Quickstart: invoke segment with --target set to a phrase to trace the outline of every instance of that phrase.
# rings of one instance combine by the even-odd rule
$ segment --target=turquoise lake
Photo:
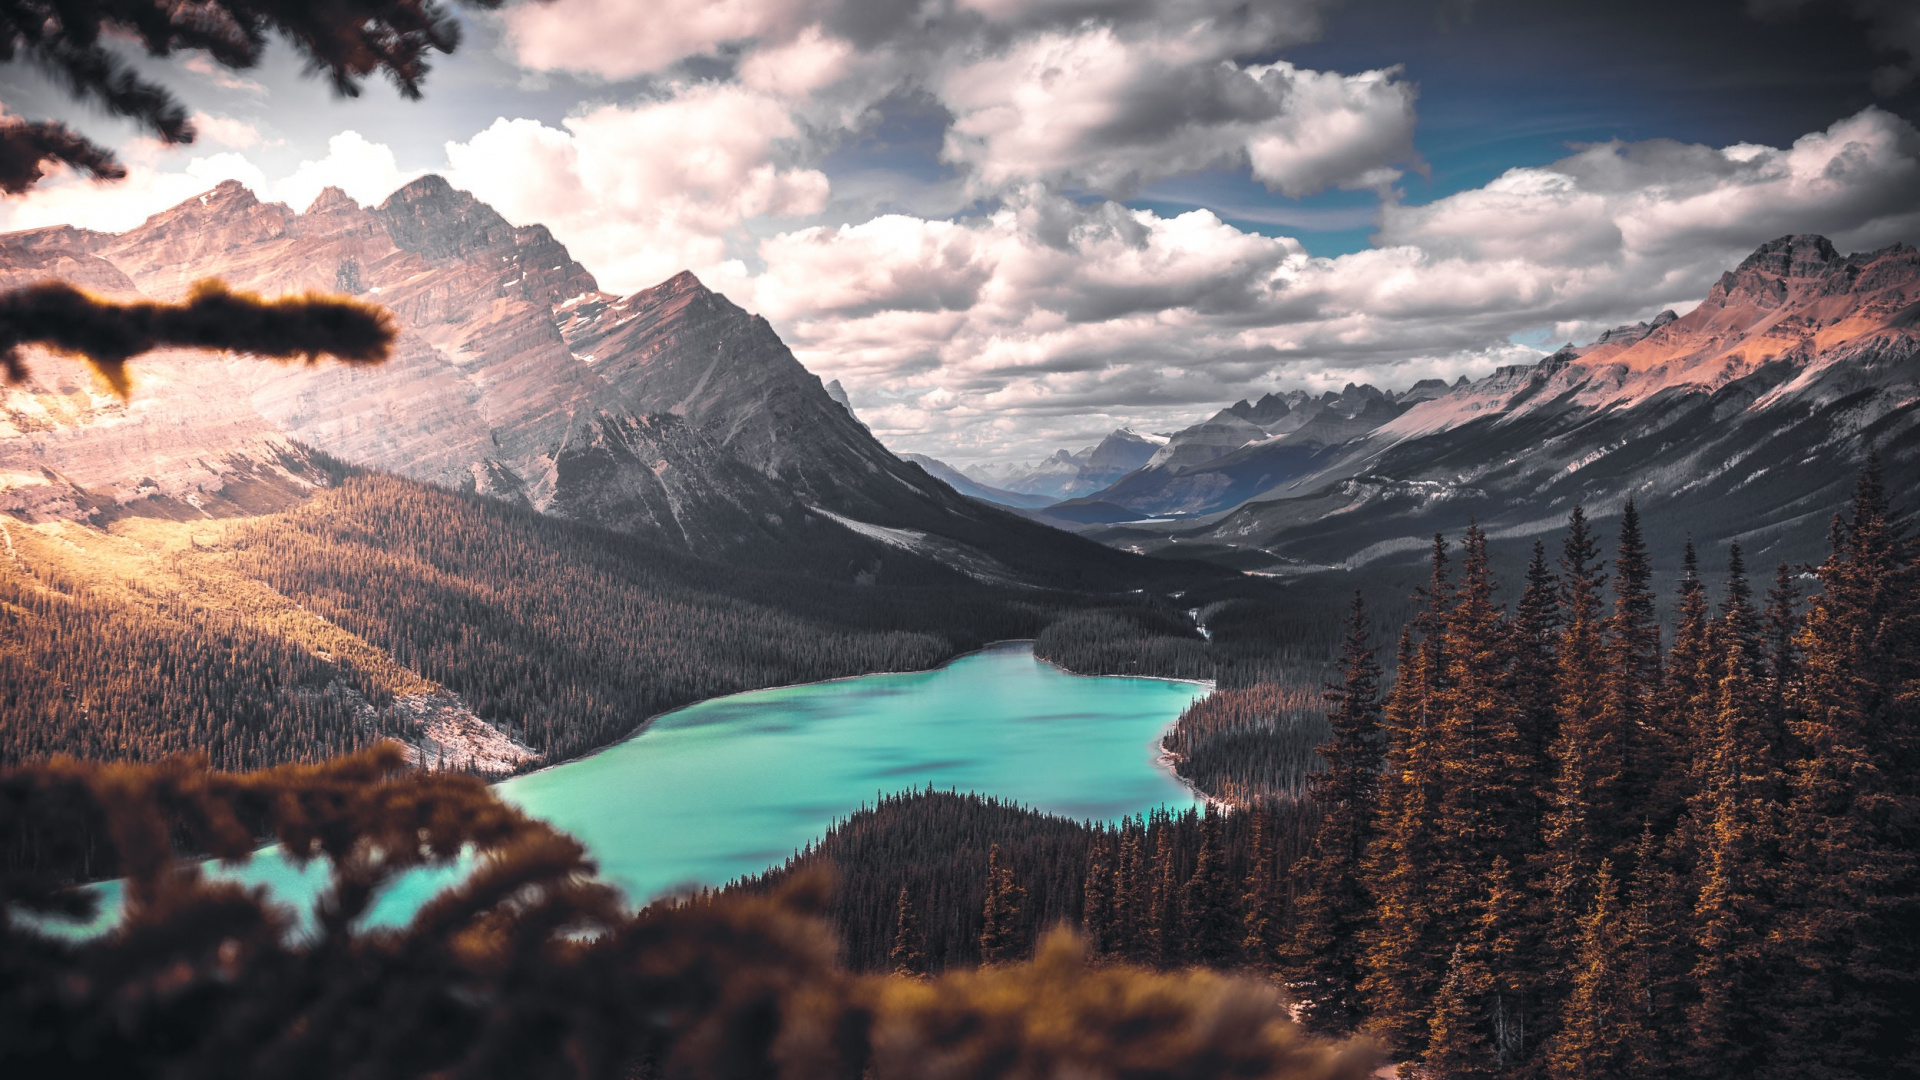
[[[661,716],[640,734],[589,757],[504,782],[500,795],[583,840],[599,860],[603,875],[637,900],[688,885],[714,885],[773,866],[876,796],[924,786],[978,792],[1075,818],[1109,820],[1162,805],[1192,806],[1193,793],[1157,763],[1159,735],[1204,688],[1190,682],[1073,676],[1033,657],[1030,642],[999,644],[929,672],[877,675],[747,693],[707,701]]]
[[[772,867],[881,794],[928,787],[976,792],[1078,819],[1110,820],[1163,805],[1183,808],[1196,803],[1193,793],[1157,762],[1159,736],[1206,687],[1168,680],[1073,676],[1034,658],[1029,641],[997,644],[932,671],[875,675],[739,694],[702,702],[658,717],[639,734],[590,756],[503,782],[495,788],[503,797],[583,840],[598,860],[602,874],[637,903],[680,888],[713,886]],[[269,855],[222,874],[271,885],[284,897],[310,895],[325,879],[324,863],[299,870]],[[400,922],[455,873],[451,870],[407,878],[382,897],[371,916],[378,922]]]

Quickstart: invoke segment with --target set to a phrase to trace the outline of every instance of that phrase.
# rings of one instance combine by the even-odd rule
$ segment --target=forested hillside
[[[776,565],[757,570],[725,567],[634,538],[387,476],[355,474],[288,513],[221,522],[125,521],[109,533],[66,523],[8,526],[9,557],[0,561],[0,615],[8,629],[0,648],[0,761],[21,762],[61,753],[103,760],[148,760],[183,750],[205,751],[222,768],[314,760],[391,736],[419,742],[423,702],[472,714],[549,762],[616,740],[659,710],[738,690],[876,671],[925,668],[994,639],[1031,636],[1067,601],[1044,592],[990,588],[879,543],[856,544],[852,553],[877,584],[861,586]]]

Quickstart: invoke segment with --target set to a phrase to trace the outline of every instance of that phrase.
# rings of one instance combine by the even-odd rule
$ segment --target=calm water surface
[[[722,883],[775,865],[880,794],[927,787],[979,792],[1074,818],[1110,820],[1163,805],[1192,806],[1195,796],[1157,763],[1157,737],[1204,688],[1191,682],[1073,676],[1033,658],[1029,641],[995,645],[933,671],[869,676],[740,694],[703,702],[660,716],[636,736],[592,755],[497,785],[501,796],[581,839],[599,862],[603,876],[639,902],[675,889]],[[326,880],[323,861],[298,870],[269,853],[223,875],[267,884],[286,898],[310,897]],[[375,922],[400,922],[457,874],[450,870],[414,875],[392,887],[374,908]]]
[[[1158,736],[1204,688],[1163,680],[1074,676],[1033,658],[1030,642],[999,644],[930,672],[878,675],[749,693],[707,701],[662,716],[639,735],[593,756],[504,782],[499,794],[583,840],[600,861],[603,875],[639,900],[682,885],[717,884],[775,865],[876,795],[925,786],[978,792],[1076,818],[1109,820],[1161,805],[1190,806],[1193,794],[1156,763]]]

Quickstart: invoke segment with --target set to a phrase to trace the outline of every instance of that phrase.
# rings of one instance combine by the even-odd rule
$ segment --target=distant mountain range
[[[1294,443],[1308,427],[1173,472],[1151,485],[1147,469],[1081,501],[1198,512],[1195,518],[1171,523],[1114,525],[1088,531],[1109,543],[1142,551],[1177,550],[1249,569],[1284,571],[1316,566],[1357,566],[1388,555],[1421,549],[1435,530],[1456,532],[1475,519],[1498,540],[1557,530],[1575,504],[1600,517],[1617,513],[1628,498],[1704,543],[1741,542],[1756,559],[1814,559],[1870,445],[1882,453],[1895,499],[1907,506],[1920,486],[1920,252],[1905,244],[1843,256],[1823,237],[1808,235],[1769,242],[1721,278],[1697,309],[1611,330],[1585,347],[1568,346],[1534,364],[1504,368],[1480,380],[1385,403],[1396,414],[1374,425],[1383,408],[1372,402],[1354,414],[1351,434],[1330,422],[1325,438]],[[1222,414],[1207,424],[1232,428]]]
[[[1036,466],[967,470],[972,496],[1021,507],[1034,517],[1129,550],[1198,557],[1261,573],[1353,565],[1424,548],[1434,530],[1456,532],[1475,519],[1499,537],[1524,537],[1556,528],[1576,503],[1598,517],[1616,513],[1630,496],[1645,506],[1678,504],[1660,520],[1681,523],[1702,542],[1740,541],[1756,557],[1811,558],[1869,445],[1880,448],[1899,491],[1920,489],[1920,254],[1906,244],[1844,257],[1824,237],[1805,235],[1771,241],[1722,277],[1699,308],[1613,328],[1583,347],[1568,345],[1536,363],[1503,368],[1478,381],[1425,380],[1400,393],[1356,384],[1315,397],[1301,390],[1238,402],[1150,447],[1127,429],[1077,454],[1063,450]],[[1132,449],[1131,469],[1114,477],[1089,466],[1114,444]],[[1057,497],[1040,508],[1009,498],[1012,490]]]
[[[231,180],[120,235],[54,227],[0,237],[0,288],[56,277],[106,295],[174,299],[203,277],[267,295],[306,290],[354,293],[388,307],[402,328],[393,359],[373,369],[324,364],[285,369],[248,360],[179,352],[141,358],[131,402],[105,395],[73,361],[37,356],[32,382],[0,391],[0,511],[29,521],[63,519],[102,524],[124,516],[230,516],[286,507],[327,481],[327,457],[501,499],[723,559],[752,560],[763,551],[812,552],[833,575],[858,576],[874,543],[987,580],[1110,588],[1142,571],[1133,559],[964,496],[886,450],[834,392],[798,363],[770,326],[685,274],[627,297],[606,293],[542,226],[517,227],[438,176],[426,176],[369,209],[330,188],[305,212],[266,202]]]
[[[1267,395],[1256,402],[1241,400],[1202,422],[1169,435],[1143,435],[1128,428],[1118,429],[1097,445],[1074,453],[1063,449],[1039,464],[959,469],[934,461],[947,474],[958,474],[981,489],[962,493],[1021,508],[1045,508],[1041,518],[1073,526],[1173,515],[1191,515],[1229,507],[1300,472],[1325,449],[1363,435],[1392,420],[1413,405],[1449,392],[1441,380],[1424,380],[1405,392],[1383,391],[1366,384],[1315,397],[1303,391]]]
[[[1127,427],[1110,432],[1099,444],[1073,452],[1062,449],[1043,461],[1029,465],[971,466],[961,472],[972,482],[1024,496],[1044,496],[1051,503],[1100,490],[1142,466],[1169,443],[1169,436],[1138,433]]]

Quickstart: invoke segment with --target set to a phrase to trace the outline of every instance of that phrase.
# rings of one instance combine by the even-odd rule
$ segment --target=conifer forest
[[[740,887],[753,894],[812,868],[833,867],[844,882],[828,909],[851,965],[866,970],[942,971],[1006,954],[1008,925],[1028,943],[1059,922],[1079,927],[1090,955],[1165,970],[1193,966],[1258,973],[1284,987],[1306,1027],[1329,1036],[1367,1035],[1423,1077],[1869,1077],[1906,1075],[1920,1049],[1920,738],[1913,695],[1920,681],[1920,569],[1913,540],[1870,464],[1819,565],[1751,575],[1736,544],[1725,567],[1704,571],[1687,545],[1670,641],[1663,642],[1641,521],[1629,503],[1615,535],[1601,536],[1576,509],[1554,551],[1537,542],[1515,604],[1499,605],[1483,532],[1435,538],[1416,613],[1388,652],[1377,639],[1365,599],[1353,598],[1344,646],[1322,699],[1311,766],[1297,759],[1298,737],[1248,738],[1303,725],[1297,691],[1219,691],[1194,706],[1167,737],[1202,786],[1235,807],[1087,826],[971,797],[930,791],[891,797],[853,816],[779,872]],[[1249,798],[1241,769],[1285,781]]]

